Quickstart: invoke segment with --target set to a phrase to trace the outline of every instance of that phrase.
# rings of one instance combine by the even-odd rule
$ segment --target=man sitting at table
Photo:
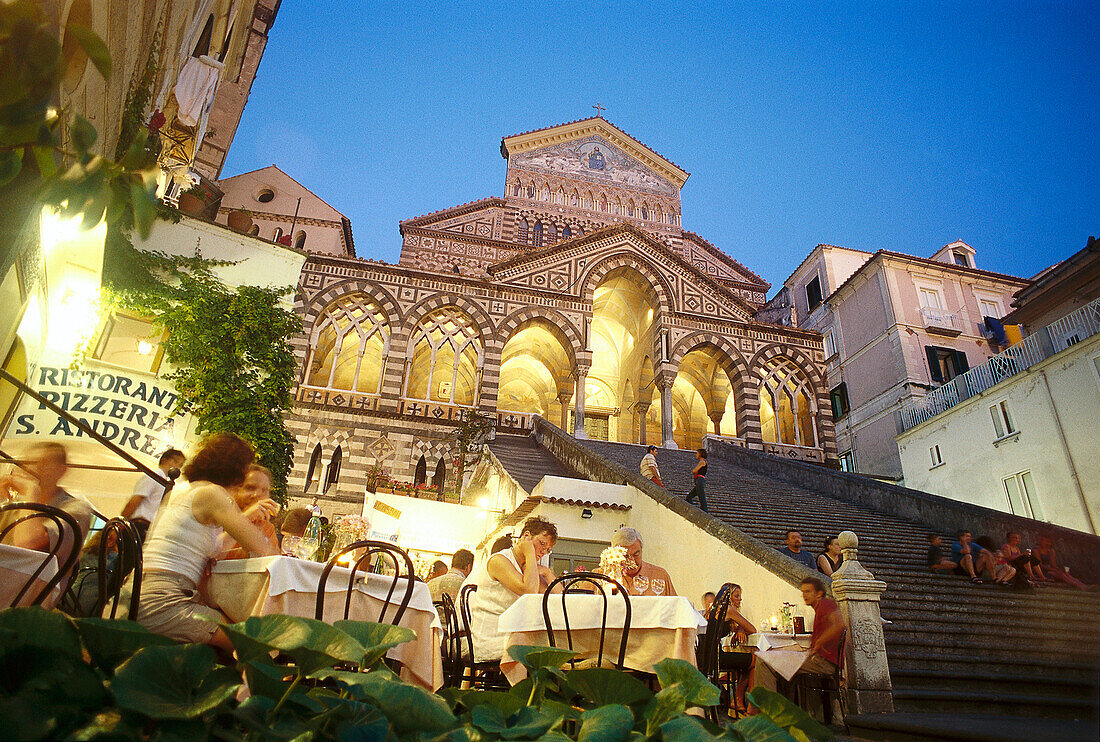
[[[557,530],[554,524],[537,516],[526,519],[516,544],[491,555],[479,580],[478,589],[470,600],[470,631],[473,642],[475,661],[501,660],[506,637],[498,630],[499,617],[522,595],[542,593],[543,589],[539,561],[551,551],[557,540]]]
[[[259,528],[269,543],[277,550],[281,549],[276,529],[271,518],[278,513],[279,507],[271,497],[271,486],[274,478],[272,472],[262,465],[249,464],[244,482],[239,488],[235,497],[251,523]],[[240,545],[227,534],[223,534],[223,540],[221,560],[249,558],[249,551]]]
[[[630,595],[658,595],[677,596],[676,592],[670,576],[664,568],[645,562],[642,558],[642,540],[638,531],[629,527],[622,527],[612,535],[611,545],[626,548],[628,565],[623,570],[624,587]]]
[[[440,601],[444,593],[450,596],[452,600],[457,601],[459,591],[463,583],[472,571],[474,563],[474,554],[467,549],[460,549],[453,554],[450,571],[428,581],[428,586],[433,602]]]
[[[804,602],[815,610],[810,645],[807,650],[773,649],[756,652],[761,661],[756,663],[755,685],[776,691],[777,682],[775,673],[769,665],[769,661],[775,652],[789,653],[796,652],[805,653],[796,675],[800,673],[832,676],[839,663],[839,646],[845,626],[837,604],[827,596],[824,584],[818,577],[807,577],[802,580],[800,586]]]
[[[63,510],[75,519],[80,529],[80,534],[71,534],[69,528],[65,527],[58,559],[62,560],[68,553],[74,537],[77,541],[78,552],[88,533],[92,519],[91,508],[87,503],[71,495],[58,485],[68,470],[66,449],[59,443],[51,441],[37,444],[31,448],[26,468],[30,476],[19,473],[9,477],[0,478],[0,492],[15,491],[19,501],[46,504]],[[12,528],[10,543],[15,546],[41,551],[49,551],[56,543],[58,535],[54,523],[42,518],[32,518]],[[26,516],[28,511],[5,512],[0,518],[0,529],[20,518]]]

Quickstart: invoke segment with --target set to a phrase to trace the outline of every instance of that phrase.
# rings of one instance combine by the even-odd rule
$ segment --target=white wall
[[[1033,499],[1040,502],[1044,520],[1079,530],[1091,531],[1070,465],[1070,456],[1095,522],[1100,512],[1100,383],[1095,360],[1100,356],[1100,334],[1084,341],[897,436],[907,487],[1011,513],[1002,479],[1029,469],[1034,483]],[[989,407],[1006,399],[1018,434],[994,443],[995,434]],[[930,447],[938,443],[944,464],[931,469]],[[1064,433],[1069,452],[1068,457],[1060,435]],[[1052,408],[1046,382],[1056,405]],[[1054,411],[1061,421],[1061,432]]]

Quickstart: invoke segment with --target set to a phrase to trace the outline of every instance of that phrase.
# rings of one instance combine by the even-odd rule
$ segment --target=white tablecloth
[[[45,554],[42,552],[0,543],[0,608],[6,608],[10,606],[30,577],[42,564]],[[45,586],[47,582],[57,574],[58,566],[56,558],[51,556],[41,572],[19,602],[20,607],[30,605]],[[53,608],[60,598],[62,590],[60,583],[39,604],[45,608]]]
[[[325,564],[284,556],[218,561],[211,577],[209,591],[211,598],[230,619],[240,622],[253,615],[282,614],[313,618],[315,614],[318,583]],[[414,581],[413,595],[399,625],[413,629],[417,639],[389,650],[388,656],[403,663],[402,676],[434,691],[442,685],[441,645],[443,629],[426,584]],[[351,620],[378,621],[380,610],[393,578],[360,572],[355,583],[349,614]],[[350,569],[338,566],[332,570],[326,583],[325,620],[331,622],[342,618]],[[386,621],[391,623],[408,583],[403,579],[398,581],[386,613]]]
[[[748,637],[747,643],[762,651],[770,649],[791,648],[800,647],[804,649],[809,649],[811,638],[809,633],[796,635],[774,632],[759,632]]]
[[[652,673],[654,664],[665,658],[683,659],[695,665],[695,645],[698,632],[706,627],[706,621],[684,596],[631,596],[631,629],[628,636],[625,664],[628,668]],[[499,619],[499,630],[507,636],[500,668],[513,685],[526,676],[526,669],[508,655],[508,647],[518,645],[548,645],[542,608],[543,594],[528,594],[520,597]],[[583,657],[594,658],[598,652],[599,630],[602,623],[603,600],[602,596],[570,594],[566,596],[574,647]],[[608,596],[607,630],[604,643],[604,662],[617,660],[622,628],[625,622],[625,607],[619,596]],[[562,595],[550,595],[549,609],[557,647],[568,647],[562,611]]]

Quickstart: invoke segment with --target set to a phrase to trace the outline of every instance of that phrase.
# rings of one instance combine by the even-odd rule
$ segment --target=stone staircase
[[[709,462],[707,492],[710,515],[774,547],[781,546],[787,528],[800,530],[806,548],[816,555],[827,537],[851,529],[860,537],[860,562],[889,585],[881,604],[890,669],[898,719],[908,719],[906,728],[921,727],[920,719],[950,715],[969,720],[967,733],[954,737],[943,730],[913,735],[898,729],[870,736],[879,739],[941,739],[1006,740],[1097,739],[1098,686],[1100,682],[1100,595],[1047,586],[1027,594],[999,586],[971,584],[967,578],[932,574],[925,567],[928,527],[756,473],[712,454]],[[657,454],[662,477],[671,492],[682,495],[689,491],[695,452],[660,449]],[[642,446],[578,440],[587,450],[635,474],[644,451]],[[535,468],[535,449],[547,453],[531,440],[513,443],[513,455]],[[524,474],[528,480],[538,474],[530,469]],[[952,534],[942,533],[949,544]]]

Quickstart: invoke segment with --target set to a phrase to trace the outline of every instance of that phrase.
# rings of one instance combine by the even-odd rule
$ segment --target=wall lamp
[[[582,519],[590,519],[593,517],[593,513],[592,509],[588,508],[583,508],[581,515]]]

